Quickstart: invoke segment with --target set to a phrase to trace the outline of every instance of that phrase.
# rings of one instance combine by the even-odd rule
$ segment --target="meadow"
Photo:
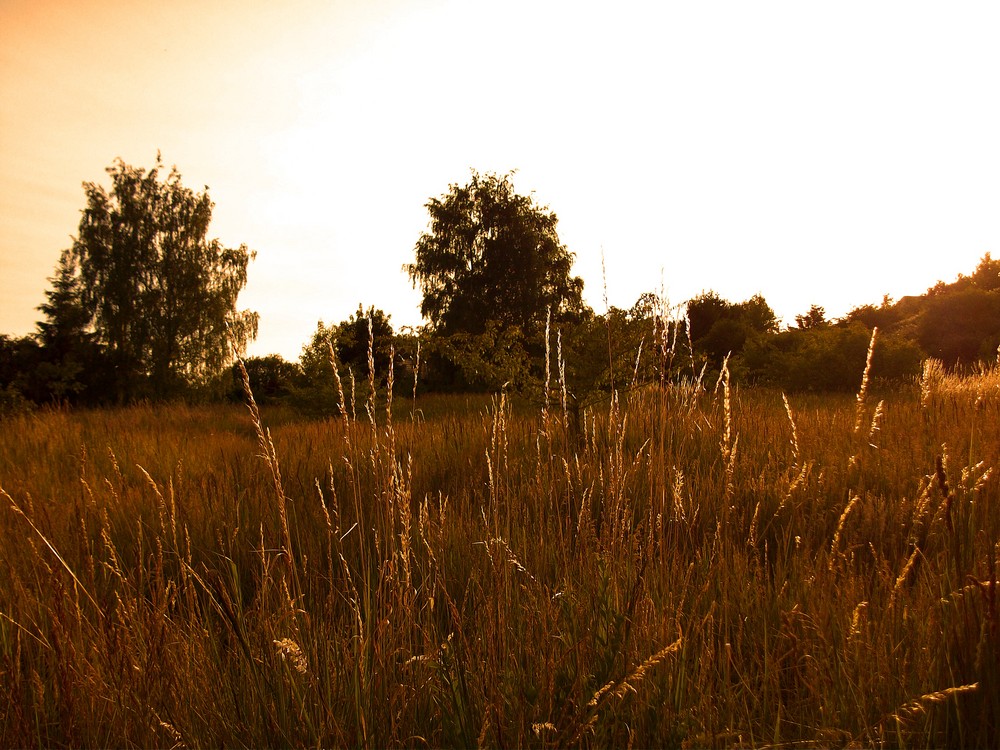
[[[353,415],[306,422],[287,412],[235,406],[140,406],[100,411],[43,411],[0,421],[0,679],[9,697],[0,703],[0,745],[116,747],[297,746],[360,747],[857,747],[996,746],[1000,738],[1000,642],[996,568],[1000,535],[1000,373],[948,375],[929,363],[920,382],[883,387],[865,380],[858,395],[796,394],[695,381],[632,389],[571,414],[556,387],[550,404],[513,403],[505,397],[372,397]]]

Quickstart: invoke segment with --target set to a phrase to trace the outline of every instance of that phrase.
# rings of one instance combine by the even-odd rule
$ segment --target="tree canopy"
[[[806,313],[795,316],[796,326],[802,330],[827,326],[829,322],[826,317],[825,309],[821,306],[813,304]]]
[[[424,293],[420,311],[437,333],[448,335],[456,333],[483,334],[491,321],[505,327],[516,326],[526,333],[544,323],[548,309],[556,321],[577,315],[582,309],[583,280],[570,274],[574,257],[558,239],[556,215],[527,196],[516,194],[511,175],[479,174],[473,171],[471,181],[463,186],[452,184],[447,194],[426,203],[430,216],[429,230],[421,235],[415,247],[415,262],[404,267],[415,287],[419,285]]]
[[[79,309],[102,349],[113,375],[109,385],[118,401],[149,396],[160,398],[176,395],[191,387],[201,385],[223,370],[232,359],[234,347],[242,349],[256,334],[258,316],[254,312],[236,310],[237,297],[247,282],[247,266],[253,255],[245,245],[228,249],[215,239],[206,239],[213,207],[207,191],[197,193],[183,186],[176,167],[161,181],[162,162],[158,154],[155,166],[147,171],[127,165],[120,159],[107,170],[113,183],[110,193],[96,183],[84,183],[87,201],[73,246],[60,262],[58,295],[65,289],[78,298]],[[49,309],[43,308],[51,323],[57,323],[60,298],[50,295]]]
[[[689,301],[686,307],[690,338],[696,349],[705,355],[713,368],[719,368],[726,357],[740,353],[748,341],[760,336],[774,333],[777,329],[777,319],[773,310],[759,293],[741,303],[733,303],[721,298],[716,292],[710,291]]]
[[[319,414],[333,414],[338,412],[339,398],[329,348],[334,349],[341,376],[345,380],[350,376],[364,382],[369,376],[380,380],[387,373],[396,338],[388,315],[371,305],[366,311],[360,303],[357,312],[337,325],[327,325],[320,319],[310,340],[303,348],[299,362],[301,385],[293,391],[293,401],[304,411]],[[369,343],[371,343],[373,371],[369,371]],[[345,381],[341,386],[347,388]]]

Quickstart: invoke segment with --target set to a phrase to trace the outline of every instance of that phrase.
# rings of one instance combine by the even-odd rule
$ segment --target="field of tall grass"
[[[773,392],[691,382],[633,390],[571,414],[558,394],[546,408],[472,397],[374,398],[355,416],[306,423],[283,412],[232,407],[140,406],[104,411],[47,411],[0,421],[0,684],[1,746],[678,747],[996,746],[1000,739],[1000,618],[997,583],[1000,501],[994,468],[1000,460],[1000,378],[995,371],[952,377],[930,364],[921,383],[882,391],[866,383],[856,397]]]

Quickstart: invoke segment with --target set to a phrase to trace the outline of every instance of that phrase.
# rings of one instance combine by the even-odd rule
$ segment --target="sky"
[[[984,253],[1000,249],[1000,3],[740,1],[660,2],[528,0],[285,0],[279,3],[220,0],[0,0],[0,334],[31,333],[60,252],[71,245],[85,204],[84,181],[111,185],[105,170],[119,157],[132,166],[176,165],[187,188],[208,189],[215,206],[209,237],[257,251],[239,306],[261,313],[259,336],[248,352],[297,358],[319,322],[336,323],[369,304],[388,312],[395,327],[420,325],[420,295],[402,270],[429,221],[425,204],[478,172],[516,172],[514,186],[557,214],[560,238],[576,258],[574,273],[585,280],[585,300],[599,313],[608,304],[628,309],[644,291],[661,293],[675,306],[710,289],[736,303],[760,292],[787,324],[815,303],[837,318],[856,306],[923,292],[937,281],[971,273]]]

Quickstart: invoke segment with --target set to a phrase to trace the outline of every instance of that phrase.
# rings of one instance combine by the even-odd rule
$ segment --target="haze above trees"
[[[423,328],[394,331],[388,315],[372,305],[334,326],[320,322],[297,363],[274,355],[249,359],[245,364],[258,400],[284,402],[314,416],[339,410],[333,367],[343,382],[384,381],[392,368],[396,388],[448,391],[511,389],[539,399],[556,383],[576,403],[624,387],[711,377],[725,365],[742,382],[791,390],[855,390],[858,386],[873,328],[879,327],[872,377],[904,383],[918,374],[923,360],[932,356],[952,368],[996,359],[1000,338],[1000,263],[986,254],[972,274],[931,287],[926,294],[857,307],[840,320],[829,320],[819,304],[795,317],[796,325],[781,331],[774,312],[761,294],[735,304],[709,291],[673,309],[652,292],[642,295],[628,311],[612,307],[600,315],[582,303],[583,279],[572,275],[574,255],[558,238],[556,213],[514,190],[513,176],[472,172],[469,182],[428,201],[429,223],[402,269],[422,292]],[[59,256],[35,335],[0,338],[0,411],[47,403],[103,404],[149,399],[239,397],[229,366],[256,334],[257,313],[236,308],[254,254],[245,247],[227,248],[207,237],[213,205],[208,195],[184,187],[176,167],[164,177],[160,156],[148,171],[117,162],[109,169],[111,192],[92,182],[84,185],[86,201],[76,239]]]

